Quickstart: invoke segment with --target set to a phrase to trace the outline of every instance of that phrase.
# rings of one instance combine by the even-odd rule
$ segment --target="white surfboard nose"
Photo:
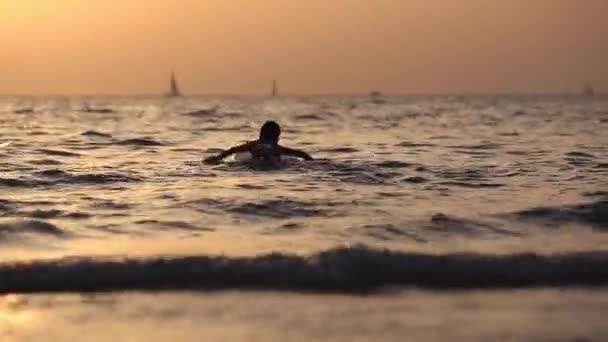
[[[248,161],[252,159],[252,154],[249,152],[240,152],[242,153],[238,153],[234,154],[234,160],[239,161]]]

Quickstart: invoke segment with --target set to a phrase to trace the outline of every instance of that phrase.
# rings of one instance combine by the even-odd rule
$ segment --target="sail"
[[[274,97],[278,95],[278,91],[277,84],[276,80],[273,80],[271,94],[272,97]]]
[[[178,86],[176,78],[174,73],[172,71],[171,75],[170,84],[170,89],[168,93],[165,95],[168,97],[177,97],[181,96],[181,93]]]

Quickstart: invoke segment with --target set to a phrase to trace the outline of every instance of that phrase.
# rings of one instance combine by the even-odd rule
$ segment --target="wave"
[[[323,200],[298,201],[285,198],[266,200],[258,200],[253,202],[233,200],[218,200],[207,198],[191,202],[187,205],[193,206],[196,210],[207,213],[213,210],[220,210],[227,213],[251,216],[278,218],[307,217],[327,217],[340,215],[339,211],[335,209],[342,203]]]
[[[51,156],[71,157],[77,157],[81,156],[80,154],[73,152],[59,150],[45,149],[38,149],[37,151],[43,154]]]
[[[352,153],[361,152],[358,149],[350,147],[338,147],[334,148],[329,148],[319,149],[318,153],[319,152],[326,153]]]
[[[595,156],[589,153],[582,152],[578,151],[574,151],[572,152],[566,153],[566,156],[570,157],[583,158],[596,158]]]
[[[599,190],[601,191],[596,191],[588,192],[584,193],[583,196],[588,197],[593,197],[604,198],[608,199],[608,191],[603,191]]]
[[[480,143],[482,144],[468,145],[453,145],[447,146],[447,148],[456,149],[461,149],[480,150],[495,150],[500,148],[501,146],[500,144],[492,143]]]
[[[575,222],[591,225],[594,229],[608,230],[608,198],[601,198],[600,200],[588,203],[558,207],[541,207],[524,210],[514,214],[517,218],[526,221],[532,221],[539,222],[546,225],[557,225]]]
[[[519,172],[517,169],[513,170],[510,168],[499,168],[492,166],[486,167],[480,166],[476,168],[454,168],[443,170],[439,170],[435,172],[435,175],[446,180],[438,183],[439,184],[445,186],[449,186],[469,188],[500,188],[506,186],[506,184],[496,182],[494,178],[501,177],[507,177],[515,175]]]
[[[35,160],[29,160],[28,163],[34,165],[42,165],[46,166],[53,165],[62,165],[63,163],[57,160],[53,159],[37,159]]]
[[[427,143],[417,143],[408,141],[404,141],[396,145],[396,146],[401,147],[411,147],[415,148],[420,147],[434,147],[438,145]]]
[[[599,163],[594,167],[597,169],[608,169],[608,163]]]
[[[381,162],[375,164],[376,167],[394,169],[404,168],[408,168],[412,166],[413,164],[405,162],[393,160],[390,160]]]
[[[337,116],[337,114],[332,112],[326,111],[320,111],[322,112],[317,112],[302,114],[295,115],[293,119],[298,120],[307,121],[305,120],[321,121],[325,120],[329,118],[333,118]]]
[[[59,218],[74,219],[86,219],[92,217],[92,214],[84,212],[67,212],[62,210],[54,209],[49,210],[35,209],[37,210],[29,211],[17,212],[12,215],[16,216],[20,216],[33,218],[40,219],[55,219]]]
[[[11,178],[0,178],[0,187],[29,187],[33,185],[29,182],[17,179]]]
[[[0,264],[0,293],[67,292],[142,290],[187,290],[260,289],[293,291],[342,292],[347,293],[370,292],[393,286],[439,289],[518,288],[534,287],[603,286],[608,285],[608,252],[601,251],[552,255],[523,254],[505,255],[455,254],[437,255],[376,250],[360,246],[352,248],[336,248],[310,256],[300,256],[275,253],[251,257],[193,256],[183,257],[160,257],[149,259],[110,259],[70,258],[58,260]]]
[[[418,184],[423,183],[425,183],[429,181],[427,178],[419,176],[410,176],[412,177],[407,177],[401,180],[402,182]]]
[[[149,220],[141,220],[134,222],[137,225],[147,226],[151,226],[157,229],[165,230],[176,229],[187,231],[215,231],[211,228],[201,227],[197,226],[184,221],[165,221],[153,220],[147,219]]]
[[[13,110],[13,113],[18,114],[31,114],[35,113],[35,110],[32,108],[20,108],[22,109],[17,109]]]
[[[97,174],[89,174],[73,175],[66,181],[70,183],[87,184],[102,184],[122,182],[137,182],[141,179],[130,176],[123,175],[116,173],[99,173]]]
[[[46,170],[33,172],[34,177],[12,178],[0,178],[0,187],[19,188],[30,188],[42,186],[52,186],[68,184],[81,184],[79,185],[96,184],[125,183],[142,181],[142,179],[134,176],[130,176],[115,172],[97,173],[72,174],[59,169],[50,169]]]
[[[468,188],[498,188],[506,186],[505,184],[497,183],[493,183],[489,182],[485,183],[479,182],[463,182],[453,181],[449,181],[447,182],[441,182],[438,184],[446,186],[452,186]]]
[[[116,144],[120,145],[141,146],[164,146],[164,144],[153,139],[151,138],[145,137],[143,138],[135,138],[122,140],[117,142]]]
[[[204,109],[200,109],[180,114],[185,116],[200,117],[204,117],[211,116],[217,114],[217,113],[220,108],[221,107],[216,105],[212,107]]]
[[[112,138],[112,135],[110,134],[97,131],[93,130],[88,130],[81,133],[82,136],[88,136],[106,138]]]
[[[35,234],[58,237],[60,236],[64,236],[68,233],[54,225],[43,221],[31,220],[22,220],[8,223],[0,223],[0,240],[24,234]]]
[[[59,169],[50,169],[37,172],[36,174],[40,176],[53,179],[45,185],[66,184],[103,184],[121,182],[135,182],[141,180],[138,178],[114,172],[98,173],[72,174]]]

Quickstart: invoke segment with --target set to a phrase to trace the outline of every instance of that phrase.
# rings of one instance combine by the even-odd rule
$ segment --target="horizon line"
[[[502,96],[579,96],[596,97],[608,94],[601,91],[591,96],[578,92],[571,91],[569,92],[472,92],[380,92],[382,96],[396,97],[397,96]],[[17,97],[135,97],[158,98],[165,98],[165,94],[161,93],[98,93],[94,94],[90,93],[54,93],[20,94],[0,93],[0,98]],[[317,93],[283,93],[274,98],[303,97],[330,97],[339,96],[346,97],[350,96],[355,97],[369,97],[371,92],[339,92]],[[272,97],[264,93],[194,93],[192,94],[183,94],[179,97],[173,98],[167,98],[167,100],[183,98],[208,97]]]

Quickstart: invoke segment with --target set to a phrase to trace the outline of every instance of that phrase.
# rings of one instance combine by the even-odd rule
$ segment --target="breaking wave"
[[[434,255],[375,250],[362,246],[350,248],[336,248],[306,257],[276,253],[251,257],[195,256],[183,257],[160,257],[148,259],[109,259],[71,258],[53,261],[36,261],[24,263],[0,264],[0,293],[147,290],[180,290],[266,289],[271,290],[357,293],[375,291],[394,286],[417,287],[433,289],[456,289],[591,286],[608,285],[608,252],[592,252],[549,255],[525,254],[502,255],[458,254]]]

